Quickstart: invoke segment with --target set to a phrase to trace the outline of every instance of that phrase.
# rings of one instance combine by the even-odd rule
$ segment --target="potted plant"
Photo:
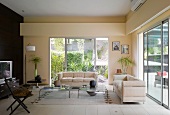
[[[37,77],[37,72],[38,74],[37,68],[37,64],[41,62],[41,58],[37,56],[34,56],[29,60],[35,64],[34,76]]]
[[[122,68],[123,74],[127,74],[127,70],[129,66],[135,65],[134,61],[131,60],[129,56],[125,57],[122,57],[118,59],[118,63],[120,63]]]

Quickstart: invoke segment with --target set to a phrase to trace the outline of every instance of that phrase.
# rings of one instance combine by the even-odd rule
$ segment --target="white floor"
[[[15,115],[170,115],[170,111],[159,105],[153,101],[151,99],[147,98],[145,103],[143,104],[144,103],[128,104],[130,103],[122,104],[117,104],[91,105],[33,105],[27,105],[31,113],[29,114],[21,107],[20,107],[12,114]],[[7,115],[10,113],[6,111],[6,109],[11,103],[11,97],[9,98],[0,100],[0,114],[3,115]],[[108,87],[111,91],[112,89],[112,87]]]

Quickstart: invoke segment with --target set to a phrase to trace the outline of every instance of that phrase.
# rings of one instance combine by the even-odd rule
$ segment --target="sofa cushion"
[[[162,74],[160,71],[158,72],[157,73],[158,76],[162,76]],[[163,76],[166,76],[167,74],[167,72],[165,71],[163,71]]]
[[[80,78],[84,78],[84,73],[82,72],[77,72],[79,73],[74,73],[74,78],[78,78],[76,77]]]
[[[90,73],[85,73],[84,77],[85,75],[85,78],[94,78],[95,77],[95,73],[89,72]]]
[[[61,79],[61,82],[72,82],[73,80],[73,78],[71,77],[65,77]]]
[[[73,73],[71,72],[64,72],[63,75],[63,77],[68,77],[68,78],[72,77],[73,79]]]
[[[117,88],[121,93],[122,91],[122,81],[121,83],[117,84]]]
[[[145,87],[145,82],[143,81],[137,80],[139,81],[123,81],[123,86],[126,87]]]
[[[73,82],[83,82],[83,79],[85,78],[79,77],[75,77],[77,78],[73,78]]]
[[[128,80],[127,76],[123,78],[123,81],[127,81]]]
[[[134,77],[127,77],[127,81],[138,81],[140,80]]]
[[[91,80],[96,80],[93,78],[85,78],[84,77],[83,82],[89,82],[89,84]]]
[[[122,80],[115,80],[114,79],[113,84],[117,89],[118,87],[118,86],[122,85]]]

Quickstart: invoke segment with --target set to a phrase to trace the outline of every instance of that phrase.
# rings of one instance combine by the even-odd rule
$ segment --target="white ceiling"
[[[23,16],[125,16],[130,10],[130,0],[0,0],[0,3],[4,4],[6,6],[19,14]]]

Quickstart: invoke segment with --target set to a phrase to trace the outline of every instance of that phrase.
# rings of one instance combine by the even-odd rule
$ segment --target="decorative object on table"
[[[112,42],[112,51],[120,51],[120,42],[119,41],[116,41]]]
[[[54,83],[55,88],[56,87],[60,87],[61,85],[60,80],[55,80]]]
[[[121,54],[129,54],[129,45],[125,44],[121,45]]]
[[[90,82],[90,88],[95,88],[96,84],[96,81],[92,80]]]
[[[107,89],[106,88],[104,97],[105,99],[105,103],[112,104],[113,102],[113,101],[110,96]]]
[[[87,90],[87,93],[91,96],[95,96],[97,94],[95,90]]]
[[[118,59],[118,63],[122,64],[121,65],[123,74],[127,74],[127,70],[129,66],[131,66],[135,65],[135,63],[132,59],[131,60],[129,56],[123,57],[122,55],[122,57]]]
[[[82,85],[83,88],[87,87],[87,85]]]
[[[40,75],[38,75],[35,77],[35,81],[41,81],[41,79]]]
[[[121,69],[117,69],[116,72],[116,74],[122,74],[122,73]]]
[[[38,72],[37,69],[37,64],[41,62],[41,58],[37,56],[34,56],[29,60],[35,64],[34,76],[36,77]]]

